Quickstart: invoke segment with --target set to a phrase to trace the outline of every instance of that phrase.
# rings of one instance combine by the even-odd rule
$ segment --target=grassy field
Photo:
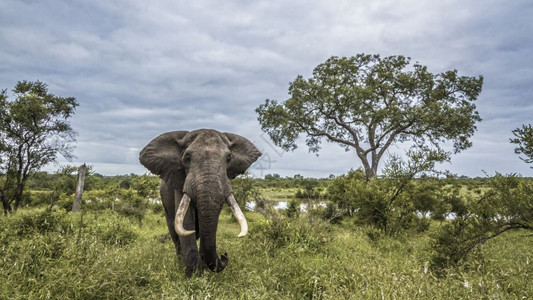
[[[263,188],[260,193],[264,196],[265,200],[272,202],[283,201],[287,201],[293,199],[294,199],[295,194],[298,189],[296,188]]]
[[[141,222],[119,215],[112,211],[88,212],[84,214],[81,228],[81,216],[59,211],[50,213],[41,209],[19,210],[16,215],[0,218],[0,299],[343,299],[531,299],[533,295],[532,275],[533,269],[533,240],[520,231],[509,233],[490,241],[463,266],[449,270],[442,276],[436,276],[428,268],[430,237],[426,234],[395,239],[384,237],[372,241],[367,234],[368,229],[354,226],[350,220],[338,225],[311,222],[304,216],[296,220],[284,220],[274,224],[265,220],[263,216],[248,211],[250,235],[242,239],[237,239],[238,227],[226,210],[221,214],[218,236],[219,253],[228,252],[231,261],[225,271],[217,274],[207,271],[201,276],[185,279],[183,262],[176,260],[173,244],[169,239],[160,241],[167,231],[163,215],[149,212]],[[438,223],[433,223],[431,231],[437,230]]]

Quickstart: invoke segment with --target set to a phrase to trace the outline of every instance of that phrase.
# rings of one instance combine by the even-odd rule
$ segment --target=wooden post
[[[75,212],[79,211],[81,208],[81,204],[82,196],[84,188],[85,175],[86,171],[86,164],[84,164],[79,168],[78,175],[78,180],[76,189],[75,196],[72,208],[72,211]]]

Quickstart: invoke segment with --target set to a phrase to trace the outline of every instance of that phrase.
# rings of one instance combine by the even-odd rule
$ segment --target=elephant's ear
[[[171,132],[164,133],[155,138],[140,152],[139,159],[142,165],[144,166],[154,174],[159,175],[164,180],[166,180],[173,175],[177,175],[182,172],[183,167],[181,161],[181,157],[182,147],[180,146],[180,142],[189,131],[173,131]]]
[[[241,136],[235,134],[229,133],[223,133],[228,138],[229,142],[229,148],[231,152],[232,158],[228,167],[227,176],[232,179],[239,175],[244,173],[250,166],[254,162],[262,155],[260,151],[247,139]]]

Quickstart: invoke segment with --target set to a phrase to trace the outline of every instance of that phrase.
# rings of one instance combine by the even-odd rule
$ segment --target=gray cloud
[[[137,163],[137,152],[151,139],[162,132],[180,129],[212,128],[239,133],[250,138],[270,157],[263,156],[263,166],[255,165],[254,173],[278,173],[284,176],[298,174],[320,176],[343,173],[360,165],[354,154],[332,144],[326,144],[318,157],[308,153],[304,143],[293,153],[281,154],[266,141],[257,123],[254,109],[268,99],[286,100],[288,84],[298,75],[310,76],[313,68],[331,55],[348,56],[362,52],[389,55],[403,54],[425,65],[434,73],[457,68],[462,75],[484,75],[485,82],[478,106],[483,121],[479,124],[472,148],[454,157],[451,165],[442,166],[460,174],[483,176],[482,171],[517,172],[531,176],[531,169],[516,157],[508,140],[513,129],[532,121],[533,40],[531,18],[533,6],[529,1],[492,1],[476,2],[452,1],[337,1],[333,3],[321,1],[156,1],[21,1],[5,0],[0,3],[0,88],[10,88],[19,80],[40,80],[49,84],[49,90],[61,96],[75,96],[81,105],[71,123],[79,133],[75,163],[87,162],[104,175],[146,171]]]

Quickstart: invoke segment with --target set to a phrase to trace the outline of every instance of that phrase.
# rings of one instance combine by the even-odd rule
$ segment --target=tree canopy
[[[5,181],[2,189],[4,197],[3,202],[5,210],[10,210],[13,200],[16,209],[21,199],[27,179],[33,173],[37,171],[45,165],[56,160],[58,153],[67,158],[72,158],[72,144],[75,140],[75,132],[67,121],[74,113],[75,109],[78,105],[73,97],[60,97],[48,92],[47,85],[39,81],[19,81],[13,89],[14,100],[8,100],[7,90],[0,91],[0,167],[5,173]]]
[[[514,150],[516,154],[524,154],[527,158],[518,157],[528,164],[533,164],[533,128],[531,124],[526,125],[521,125],[523,126],[512,131],[515,137],[510,139],[510,142],[517,145]]]
[[[300,74],[289,86],[290,98],[281,103],[268,99],[256,109],[261,127],[271,138],[275,144],[287,151],[296,149],[296,139],[302,134],[306,136],[306,143],[310,151],[318,153],[322,140],[337,143],[347,150],[353,149],[363,165],[367,179],[377,175],[378,164],[389,147],[395,143],[410,142],[413,147],[425,150],[431,149],[447,154],[439,157],[449,158],[452,151],[444,151],[445,142],[451,142],[454,154],[471,146],[470,138],[476,130],[475,123],[481,120],[476,108],[475,102],[481,91],[483,80],[482,76],[475,77],[459,76],[456,69],[436,74],[430,73],[425,66],[416,63],[411,66],[409,58],[402,56],[391,56],[382,58],[378,55],[359,54],[352,57],[332,57],[316,67],[311,78],[305,80]]]

